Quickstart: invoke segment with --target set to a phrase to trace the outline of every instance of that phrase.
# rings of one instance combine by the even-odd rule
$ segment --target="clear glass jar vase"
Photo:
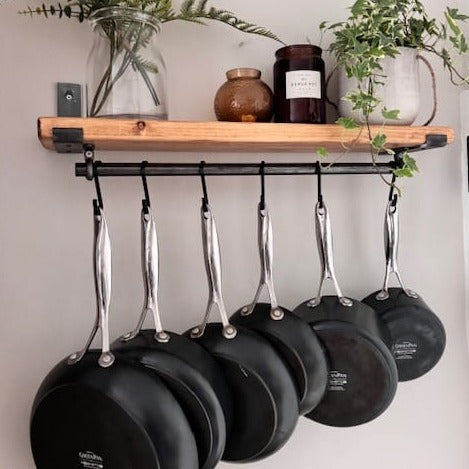
[[[160,30],[160,21],[152,15],[139,9],[119,7],[106,7],[95,11],[89,19],[95,34],[94,44],[89,56],[87,66],[87,117],[140,117],[158,119],[167,119],[166,84],[166,67],[157,46],[157,36]]]

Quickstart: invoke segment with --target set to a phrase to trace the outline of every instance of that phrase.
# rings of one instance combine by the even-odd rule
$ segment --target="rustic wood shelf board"
[[[145,120],[131,119],[42,117],[38,121],[38,136],[43,146],[50,150],[55,150],[53,134],[55,129],[83,129],[83,142],[95,145],[95,150],[148,151],[228,152],[314,152],[321,146],[332,152],[344,151],[346,146],[353,152],[360,152],[369,150],[367,137],[364,130],[347,130],[337,125],[287,124],[265,123],[199,122]],[[446,135],[449,143],[454,142],[454,133],[452,129],[444,127],[385,126],[385,132],[388,138],[388,146],[393,148],[402,147],[416,147],[425,143],[427,135]],[[376,134],[384,130],[380,126],[372,126],[372,133]]]

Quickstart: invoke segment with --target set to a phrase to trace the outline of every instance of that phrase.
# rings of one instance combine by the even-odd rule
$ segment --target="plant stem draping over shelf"
[[[337,61],[337,66],[342,66],[348,78],[356,81],[356,87],[341,99],[350,101],[353,110],[360,112],[361,118],[358,123],[352,118],[342,118],[337,122],[348,128],[364,126],[364,133],[368,134],[371,157],[374,162],[379,153],[393,153],[387,144],[387,127],[383,127],[382,132],[378,135],[372,135],[369,129],[369,117],[378,107],[381,111],[384,121],[399,119],[399,109],[385,109],[376,91],[386,83],[381,60],[386,57],[396,57],[399,53],[399,47],[408,47],[427,52],[439,58],[448,72],[450,81],[455,84],[469,83],[469,75],[457,69],[453,61],[452,55],[468,54],[469,50],[468,42],[460,24],[469,21],[469,16],[461,13],[458,9],[447,7],[442,21],[432,18],[427,12],[423,1],[417,0],[356,0],[351,7],[349,17],[344,21],[336,23],[321,23],[321,30],[333,32],[334,37],[329,49]],[[396,176],[412,176],[417,169],[415,161],[406,154],[406,165],[397,172]]]

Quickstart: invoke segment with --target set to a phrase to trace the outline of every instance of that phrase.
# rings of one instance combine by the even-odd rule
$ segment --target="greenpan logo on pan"
[[[81,465],[85,468],[88,469],[102,469],[104,468],[103,463],[103,458],[100,456],[91,451],[88,451],[84,452],[79,452],[79,456]]]
[[[331,391],[345,391],[345,387],[347,384],[348,378],[346,373],[340,372],[336,370],[331,370],[329,373],[329,384],[328,389]]]

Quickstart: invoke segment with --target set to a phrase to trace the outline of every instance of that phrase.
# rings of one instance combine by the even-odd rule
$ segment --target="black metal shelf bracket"
[[[83,150],[83,128],[53,128],[52,131],[53,142],[55,149],[58,153],[81,153]]]
[[[443,147],[447,144],[447,135],[427,135],[426,140],[423,144],[415,147],[395,149],[394,159],[386,162],[372,163],[340,163],[329,164],[325,161],[321,168],[322,175],[336,175],[392,174],[394,170],[402,164],[402,155],[406,152],[414,152]],[[104,177],[141,177],[142,163],[110,163],[94,162],[94,146],[84,144],[85,163],[77,163],[75,167],[75,176],[80,177],[85,177],[90,180],[96,175]],[[205,163],[204,168],[204,174],[208,176],[259,176],[261,163]],[[145,168],[145,176],[200,176],[200,163],[146,163]],[[310,175],[318,173],[316,163],[266,163],[263,167],[264,175]]]

